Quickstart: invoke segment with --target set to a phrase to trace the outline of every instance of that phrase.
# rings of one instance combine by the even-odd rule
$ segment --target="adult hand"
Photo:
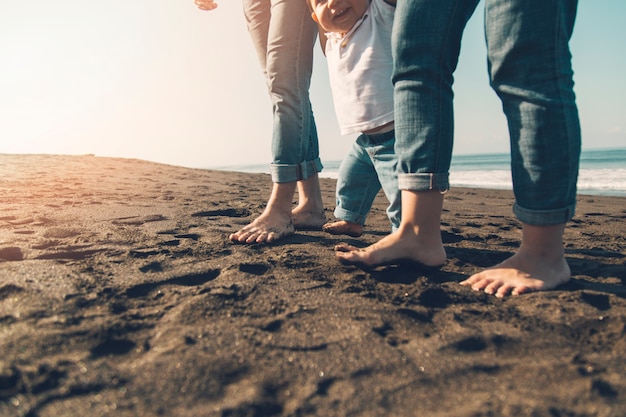
[[[194,0],[194,2],[198,7],[199,9],[207,11],[214,10],[218,5],[213,1],[215,0]]]

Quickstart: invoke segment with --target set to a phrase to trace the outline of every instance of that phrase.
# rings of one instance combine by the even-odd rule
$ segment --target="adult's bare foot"
[[[445,263],[446,253],[441,240],[432,242],[414,234],[404,232],[400,229],[368,247],[361,249],[350,245],[342,244],[335,246],[335,254],[340,263],[354,265],[366,269],[372,269],[379,266],[409,263],[416,263],[428,267],[440,267]]]
[[[255,243],[272,243],[286,236],[294,233],[294,228],[291,216],[291,202],[296,186],[296,182],[291,183],[274,183],[272,189],[272,193],[264,212],[252,222],[237,232],[230,235],[229,239],[236,243],[254,244]]]
[[[523,253],[517,253],[502,263],[473,275],[460,283],[462,285],[469,286],[476,291],[483,291],[488,294],[501,298],[507,295],[518,295],[530,292],[550,290],[564,284],[570,280],[571,272],[569,266],[564,258],[556,260],[538,259],[531,256],[527,256]]]
[[[294,233],[294,227],[290,219],[275,218],[265,213],[237,232],[230,235],[229,239],[236,243],[254,244],[255,243],[272,243],[284,237]]]
[[[324,207],[319,184],[319,175],[315,174],[306,179],[297,182],[298,196],[298,205],[291,210],[291,218],[295,229],[302,230],[321,230],[321,228],[326,222],[326,216],[324,211]]]
[[[363,233],[364,228],[362,224],[341,220],[335,222],[327,223],[322,226],[322,230],[330,234],[335,235],[347,235],[353,237],[360,237]]]
[[[481,291],[499,297],[503,297],[509,294],[516,295],[536,291],[541,291],[553,289],[569,281],[571,272],[564,255],[564,250],[562,242],[565,224],[541,226],[522,224],[522,243],[519,249],[515,254],[498,265],[473,275],[460,283],[466,285],[477,291]]]

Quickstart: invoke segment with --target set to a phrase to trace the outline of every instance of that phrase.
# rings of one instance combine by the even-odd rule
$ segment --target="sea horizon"
[[[582,150],[577,190],[578,194],[589,195],[626,196],[626,148],[617,148],[595,148]],[[510,153],[485,153],[453,155],[450,173],[450,182],[452,187],[480,188],[491,189],[512,189],[512,183],[510,169]],[[264,173],[269,174],[269,164],[251,164],[234,166],[214,167],[210,169],[254,173]],[[337,179],[340,160],[321,161],[324,167],[319,177]]]

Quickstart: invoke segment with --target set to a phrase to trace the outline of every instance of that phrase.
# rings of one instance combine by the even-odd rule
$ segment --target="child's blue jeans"
[[[336,189],[336,208],[334,212],[335,218],[363,225],[375,198],[382,187],[389,202],[387,213],[394,231],[399,227],[401,216],[401,201],[397,178],[397,160],[394,150],[394,131],[371,135],[361,134],[357,139],[349,152],[340,165]]]

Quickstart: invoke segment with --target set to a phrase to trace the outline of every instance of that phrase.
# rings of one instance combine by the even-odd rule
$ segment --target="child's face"
[[[325,31],[344,34],[350,30],[358,20],[362,18],[369,5],[369,0],[309,0],[313,10],[312,17]]]

